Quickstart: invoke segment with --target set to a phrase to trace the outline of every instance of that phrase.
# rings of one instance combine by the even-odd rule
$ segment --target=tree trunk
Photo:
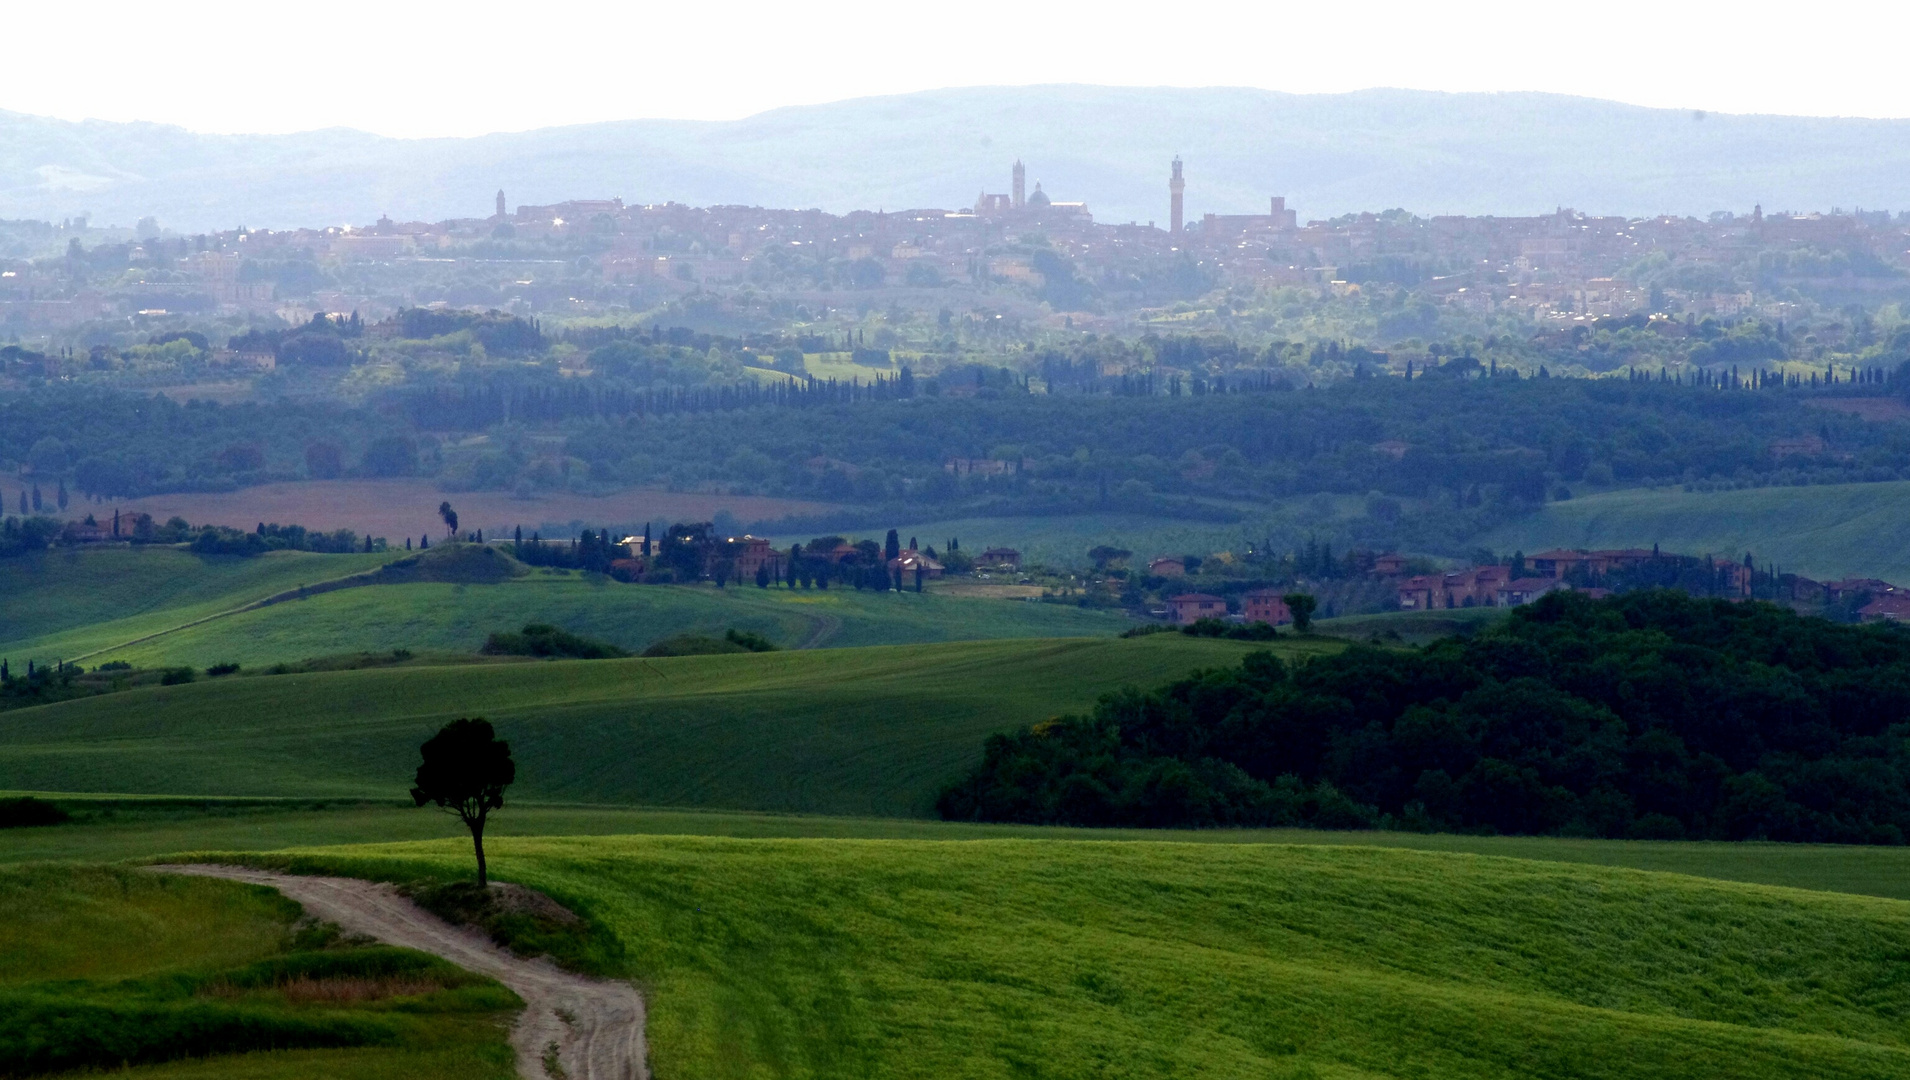
[[[483,844],[484,823],[481,818],[468,823],[473,837],[478,874],[478,883],[482,889],[488,886],[487,867]]]

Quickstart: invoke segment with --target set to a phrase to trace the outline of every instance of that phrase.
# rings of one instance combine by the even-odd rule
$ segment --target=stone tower
[[[506,217],[506,201],[505,192],[500,188],[496,195],[496,204],[495,220],[502,222]]]
[[[1174,235],[1182,234],[1184,216],[1183,197],[1185,185],[1181,160],[1176,156],[1172,163],[1172,171],[1169,183],[1170,197],[1170,233]]]
[[[1025,207],[1025,168],[1021,160],[1016,160],[1012,169],[1012,200],[1014,209],[1021,209]]]

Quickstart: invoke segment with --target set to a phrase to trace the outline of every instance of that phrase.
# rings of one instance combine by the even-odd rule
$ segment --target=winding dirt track
[[[527,1080],[648,1080],[644,1036],[645,1005],[636,990],[627,983],[592,980],[563,970],[543,959],[525,960],[498,946],[479,933],[448,924],[397,893],[391,886],[348,878],[301,876],[223,865],[159,865],[154,871],[223,878],[275,888],[319,919],[339,925],[343,930],[433,954],[461,967],[499,980],[527,1003],[512,1032],[519,1075]],[[554,1044],[559,1071],[547,1068],[547,1055]]]

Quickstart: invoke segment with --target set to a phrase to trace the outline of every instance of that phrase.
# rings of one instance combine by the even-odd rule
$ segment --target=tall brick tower
[[[1170,198],[1170,234],[1179,235],[1183,232],[1183,197],[1185,186],[1181,160],[1176,156],[1172,163],[1172,174],[1169,182]]]
[[[496,199],[496,209],[494,220],[501,222],[505,220],[506,216],[506,200],[504,191],[501,189],[497,192]]]
[[[1022,162],[1017,158],[1012,169],[1012,201],[1014,209],[1023,209],[1025,205],[1025,168]]]

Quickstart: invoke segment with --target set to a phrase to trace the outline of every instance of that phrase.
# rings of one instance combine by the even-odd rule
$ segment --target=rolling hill
[[[687,632],[719,634],[730,626],[759,632],[783,647],[849,646],[985,638],[1112,635],[1133,624],[1121,614],[1061,605],[935,595],[704,586],[628,586],[574,572],[542,571],[493,584],[480,577],[461,582],[454,566],[443,572],[321,594],[246,611],[261,599],[361,573],[405,555],[341,556],[281,551],[257,558],[201,556],[173,548],[60,550],[0,563],[0,654],[15,662],[85,659],[87,666],[120,659],[142,666],[241,664],[252,666],[343,653],[400,649],[474,652],[491,632],[540,620],[637,650],[660,638]]]
[[[1126,684],[1153,685],[1198,667],[1231,664],[1250,647],[1245,643],[1163,634],[1148,637],[977,642],[677,658],[395,668],[227,678],[169,687],[153,687],[9,712],[0,728],[0,789],[192,795],[402,798],[416,763],[418,744],[458,715],[486,715],[512,743],[522,776],[513,798],[586,803],[685,806],[902,817],[929,814],[939,787],[979,758],[985,735],[1089,706],[1099,694]],[[1280,642],[1274,648],[1290,654],[1339,648],[1335,642]]]
[[[517,204],[618,196],[628,201],[858,209],[966,206],[980,189],[1005,190],[1010,162],[1020,157],[1055,198],[1084,200],[1103,222],[1165,220],[1167,162],[1178,153],[1187,160],[1190,214],[1265,212],[1268,195],[1285,194],[1303,220],[1401,205],[1422,213],[1538,214],[1562,205],[1605,214],[1703,213],[1720,208],[1897,207],[1910,154],[1910,121],[1707,114],[1537,93],[1461,94],[1375,89],[1342,94],[1298,95],[1224,86],[1194,89],[1053,86],[957,88],[781,109],[730,122],[634,120],[455,139],[398,140],[340,129],[285,135],[203,135],[164,125],[65,121],[0,111],[0,216],[56,220],[79,213],[124,225],[150,214],[179,230],[368,223],[384,212],[399,220],[487,216],[500,186]]]
[[[1377,849],[1253,845],[987,840],[968,842],[599,837],[495,840],[495,873],[545,890],[613,931],[649,997],[651,1061],[658,1076],[1374,1077],[1901,1077],[1910,1066],[1910,997],[1899,969],[1910,944],[1910,909],[1905,903],[1592,867]],[[266,864],[398,879],[468,874],[469,853],[456,841],[253,856]]]
[[[1760,488],[1721,492],[1624,490],[1548,504],[1540,513],[1478,538],[1480,544],[1502,552],[1524,551],[1529,554],[1552,547],[1607,548],[1662,546],[1663,551],[1737,558],[1750,551],[1760,567],[1774,562],[1781,569],[1825,580],[1856,576],[1910,582],[1910,481]]]

